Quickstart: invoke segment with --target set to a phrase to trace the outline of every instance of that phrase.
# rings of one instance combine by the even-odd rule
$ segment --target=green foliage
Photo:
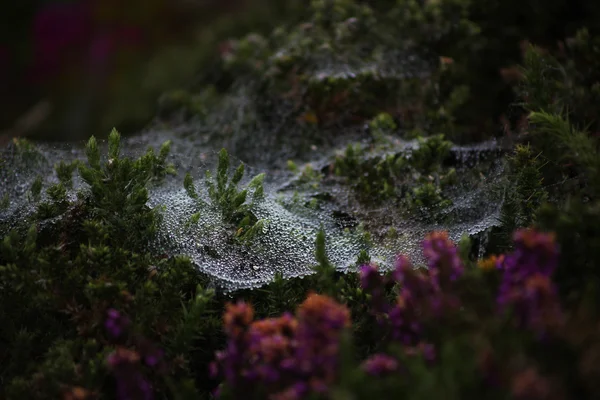
[[[510,185],[507,185],[500,217],[501,229],[499,234],[497,246],[506,249],[512,240],[512,234],[517,228],[531,226],[535,219],[536,213],[540,206],[548,200],[548,193],[544,187],[541,169],[544,166],[539,154],[533,155],[531,145],[518,145],[515,149],[514,154],[507,159],[510,170]]]
[[[214,291],[205,289],[198,285],[195,297],[190,301],[189,308],[182,304],[183,312],[182,317],[169,340],[168,347],[173,354],[183,354],[193,346],[194,342],[205,329],[203,322],[207,312],[207,308],[210,304],[214,295]]]
[[[63,161],[55,165],[55,169],[57,176],[59,180],[66,188],[71,189],[72,187],[72,177],[73,173],[77,168],[79,164],[76,160],[68,164]]]
[[[244,163],[239,165],[229,180],[229,153],[223,148],[219,153],[216,175],[214,179],[211,172],[207,170],[205,182],[212,205],[218,209],[226,222],[235,226],[235,238],[243,242],[249,242],[258,235],[262,234],[267,224],[266,220],[259,220],[252,211],[252,207],[265,196],[263,185],[265,174],[261,173],[252,178],[245,188],[240,190],[238,186],[244,175],[245,169]],[[188,195],[203,205],[205,204],[199,197],[190,174],[186,174],[184,181],[184,187]],[[201,214],[197,213],[192,216],[192,223],[198,222]],[[252,192],[252,200],[247,203],[248,191]]]
[[[596,97],[594,85],[600,78],[593,67],[598,62],[597,39],[584,28],[576,33],[575,37],[567,40],[563,50],[555,51],[529,46],[525,52],[524,65],[521,71],[523,79],[516,89],[522,101],[521,106],[528,111],[528,132],[526,144],[518,146],[508,161],[510,170],[501,220],[501,244],[497,244],[501,250],[509,240],[510,232],[518,226],[536,225],[543,229],[556,232],[562,255],[556,277],[562,297],[571,305],[577,304],[590,315],[598,315],[594,307],[589,307],[598,297],[599,278],[594,266],[598,261],[597,247],[598,237],[593,227],[597,223],[598,197],[600,193],[600,181],[598,142],[593,132],[597,128],[596,111],[592,111],[588,106]]]
[[[544,141],[553,145],[553,153],[562,153],[562,156],[557,156],[555,161],[570,161],[574,162],[589,185],[594,194],[600,194],[600,155],[598,151],[598,141],[585,131],[580,131],[570,124],[569,120],[557,114],[551,114],[542,111],[538,112],[532,112],[528,118],[533,128],[533,132],[539,135],[544,135]]]
[[[418,137],[418,148],[413,151],[411,155],[411,163],[420,171],[427,173],[436,172],[440,169],[443,162],[449,154],[452,146],[452,142],[445,140],[443,133],[426,138]]]
[[[80,164],[79,169],[83,181],[90,186],[90,195],[85,199],[89,204],[90,212],[98,216],[101,221],[114,227],[118,235],[115,240],[137,237],[132,233],[141,231],[151,235],[155,232],[159,217],[158,210],[149,208],[146,204],[148,200],[147,186],[153,181],[161,180],[167,173],[174,173],[174,166],[165,164],[170,145],[168,141],[162,146],[158,157],[151,148],[142,156],[135,160],[120,156],[121,140],[119,132],[113,129],[109,136],[108,143],[108,156],[107,161],[101,164],[100,153],[97,142],[93,136],[87,143],[86,150],[88,165]]]
[[[334,168],[336,175],[345,176],[352,184],[356,192],[362,200],[369,201],[378,201],[392,197],[397,194],[397,185],[403,177],[406,163],[404,158],[399,155],[388,155],[381,157],[367,157],[366,151],[358,145],[349,144],[343,156],[336,157]]]
[[[520,96],[526,100],[523,104],[525,108],[531,111],[536,110],[544,110],[555,113],[560,112],[563,102],[560,98],[560,93],[563,88],[559,79],[561,78],[561,70],[557,60],[541,51],[533,46],[529,46],[525,53],[523,61],[524,65],[521,70],[523,76],[520,91]]]
[[[43,183],[42,178],[41,176],[37,176],[31,186],[30,191],[30,199],[33,201],[39,201],[41,194],[42,187]]]
[[[67,210],[69,205],[67,197],[67,189],[62,182],[51,186],[47,190],[47,194],[51,202],[43,202],[38,205],[37,216],[38,218],[43,219],[55,217],[63,213]]]
[[[335,283],[334,278],[335,270],[335,266],[331,264],[327,256],[326,247],[326,235],[324,230],[322,227],[317,234],[315,244],[315,257],[318,263],[315,270],[318,287],[323,288],[325,294],[334,295],[335,291]]]
[[[386,113],[380,113],[374,118],[369,122],[369,127],[372,134],[376,140],[383,140],[384,137],[394,132],[397,128],[397,126],[391,115]]]
[[[412,205],[414,210],[437,208],[444,208],[451,205],[451,201],[447,199],[444,199],[440,190],[437,186],[432,183],[426,183],[413,189]]]

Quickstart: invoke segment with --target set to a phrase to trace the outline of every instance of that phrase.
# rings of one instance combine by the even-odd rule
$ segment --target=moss
[[[264,194],[263,183],[265,175],[260,173],[250,181],[245,189],[239,190],[238,185],[243,178],[245,167],[241,163],[229,180],[229,153],[223,148],[219,153],[219,157],[216,174],[214,178],[211,172],[207,170],[205,183],[212,206],[218,209],[222,215],[225,222],[232,225],[235,229],[234,237],[244,242],[250,241],[255,236],[262,233],[268,221],[257,219],[251,209],[254,204],[262,199]],[[197,201],[202,206],[206,205],[199,197],[190,174],[186,174],[184,181],[184,186],[189,196]],[[199,221],[200,213],[195,213],[191,218],[192,223]],[[249,189],[252,193],[252,200],[249,204],[246,201]]]
[[[452,201],[444,197],[439,187],[432,183],[428,182],[416,187],[412,189],[412,193],[408,200],[410,209],[415,212],[420,212],[426,215],[430,213],[433,210],[442,210],[452,205]]]
[[[452,146],[452,142],[445,140],[443,133],[426,138],[420,137],[418,139],[418,148],[411,153],[411,164],[419,171],[426,173],[437,172],[441,167],[444,161],[448,156]]]
[[[354,145],[350,144],[347,147],[343,156],[337,156],[333,166],[334,174],[346,177],[354,188],[359,197],[364,201],[381,201],[399,194],[397,187],[406,171],[405,167],[406,163],[404,159],[401,155],[389,155],[381,157],[369,157],[364,149],[359,145]]]

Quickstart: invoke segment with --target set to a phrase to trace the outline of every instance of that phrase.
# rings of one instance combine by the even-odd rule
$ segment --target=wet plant
[[[230,164],[229,155],[226,149],[222,149],[219,153],[217,169],[215,176],[207,169],[205,182],[209,198],[212,206],[219,210],[225,222],[235,227],[234,237],[242,241],[248,241],[257,235],[261,234],[265,228],[267,221],[262,219],[258,219],[252,211],[252,207],[259,201],[263,199],[264,193],[263,183],[265,176],[264,172],[252,178],[245,188],[239,190],[238,186],[244,175],[245,167],[242,162],[229,179],[229,170]],[[200,199],[190,174],[185,175],[184,184],[187,194],[201,205],[206,206],[205,202]],[[191,218],[192,222],[197,222],[200,215],[195,213]],[[250,190],[252,197],[251,202],[246,202]]]
[[[419,171],[421,171],[426,174],[439,171],[444,161],[448,156],[453,143],[445,139],[443,133],[426,138],[422,137],[417,138],[418,144],[418,148],[412,151],[410,163]]]
[[[396,155],[392,154],[379,157],[369,157],[366,150],[357,144],[349,144],[346,149],[343,155],[336,157],[333,167],[335,174],[346,177],[354,188],[360,199],[364,201],[380,201],[394,196],[400,193],[400,187],[406,171],[406,161],[400,154]]]

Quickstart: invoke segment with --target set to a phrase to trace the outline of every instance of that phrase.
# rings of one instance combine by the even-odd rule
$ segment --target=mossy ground
[[[339,0],[312,2],[306,23],[275,29],[271,36],[249,35],[235,41],[219,56],[217,81],[211,73],[201,79],[201,90],[165,94],[155,128],[173,132],[173,142],[143,153],[144,135],[135,146],[137,152],[124,152],[118,132],[111,133],[105,151],[91,138],[84,151],[52,168],[53,154],[36,151],[36,144],[16,139],[4,152],[0,175],[4,179],[0,228],[6,235],[0,247],[0,398],[116,398],[122,371],[107,363],[108,354],[128,348],[132,357],[146,357],[159,348],[164,352],[160,365],[136,364],[135,371],[151,381],[156,398],[211,398],[218,381],[207,372],[216,352],[227,345],[221,319],[226,303],[239,298],[254,305],[258,319],[293,311],[311,291],[327,294],[351,309],[354,350],[344,347],[347,364],[329,395],[333,398],[364,398],[393,393],[411,398],[522,398],[509,379],[528,366],[557,381],[566,398],[595,398],[599,394],[594,355],[600,343],[595,332],[598,299],[600,158],[597,145],[598,39],[595,25],[600,12],[591,8],[564,21],[557,13],[575,6],[561,0],[545,3],[543,16],[536,2],[490,2],[486,7],[461,0],[359,2]],[[500,211],[486,247],[464,237],[458,248],[468,271],[459,292],[470,300],[468,313],[453,321],[441,321],[433,338],[441,348],[435,367],[407,358],[410,381],[401,374],[383,382],[352,371],[351,365],[385,348],[367,306],[373,295],[364,291],[355,272],[342,273],[332,260],[344,243],[330,240],[345,229],[395,253],[402,253],[406,232],[398,221],[420,222],[423,238],[428,227],[456,225],[468,233],[470,224],[491,213],[472,216],[467,211],[483,206]],[[147,206],[150,197],[166,185],[199,200],[202,190],[228,226],[223,230],[233,246],[246,246],[234,241],[260,221],[246,198],[241,170],[229,177],[223,160],[207,186],[196,186],[190,174],[205,166],[175,142],[175,136],[194,137],[201,148],[216,152],[223,146],[233,155],[267,174],[263,190],[282,206],[311,215],[329,215],[339,226],[312,231],[310,258],[315,274],[285,280],[279,272],[270,284],[226,294],[187,257],[162,251],[151,245],[163,226],[164,210]],[[570,336],[549,344],[529,333],[512,328],[510,316],[493,317],[493,294],[500,274],[475,267],[479,257],[511,251],[511,232],[526,225],[555,232],[561,253],[554,281],[574,329]],[[499,388],[488,382],[478,358],[491,346],[500,350],[510,370],[503,370]],[[117,309],[130,319],[126,335],[111,337],[105,325],[108,309]],[[470,144],[495,137],[515,146],[495,146],[484,151]],[[356,250],[352,264],[368,263],[370,253]],[[484,193],[459,206],[455,200],[468,193]],[[527,38],[545,47],[521,46]],[[196,218],[192,212],[185,221],[200,222],[203,209]],[[269,171],[278,178],[269,184]]]

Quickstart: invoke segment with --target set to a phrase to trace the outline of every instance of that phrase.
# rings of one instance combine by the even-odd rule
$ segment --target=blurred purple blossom
[[[385,293],[384,280],[377,267],[373,265],[364,265],[360,267],[360,281],[361,287],[371,295],[371,305],[374,312],[379,313],[385,313],[389,311],[390,306],[385,297]]]
[[[534,329],[539,333],[544,332],[546,328],[559,326],[562,322],[562,314],[555,285],[552,281],[551,277],[558,264],[558,248],[553,234],[540,232],[530,229],[524,229],[516,232],[514,236],[515,246],[514,252],[506,256],[499,267],[503,273],[497,297],[497,302],[501,311],[510,308],[514,311],[517,324]]]
[[[119,347],[107,357],[107,362],[113,373],[116,383],[117,399],[122,400],[152,400],[154,397],[151,383],[146,379],[140,370],[140,357],[139,353],[125,348]]]
[[[444,289],[448,288],[464,274],[464,267],[459,255],[458,250],[452,241],[449,240],[447,232],[431,232],[426,238],[423,243],[423,253],[428,262],[429,273],[432,280],[437,287]]]
[[[374,376],[383,376],[397,371],[399,367],[398,360],[386,354],[378,353],[365,360],[362,364],[363,370],[368,374]]]
[[[116,339],[121,338],[128,328],[131,323],[130,319],[126,316],[122,314],[117,310],[112,308],[107,311],[107,316],[104,325],[109,335],[112,339]]]
[[[258,386],[265,388],[273,399],[296,399],[305,398],[308,393],[325,393],[335,378],[337,373],[340,336],[342,330],[349,326],[350,318],[348,309],[323,295],[311,294],[298,309],[296,317],[286,313],[278,318],[271,318],[252,322],[253,311],[251,307],[243,303],[228,306],[225,318],[225,330],[229,339],[226,349],[217,353],[215,362],[211,367],[211,375],[222,373],[228,385],[241,395],[248,395],[247,390]]]

